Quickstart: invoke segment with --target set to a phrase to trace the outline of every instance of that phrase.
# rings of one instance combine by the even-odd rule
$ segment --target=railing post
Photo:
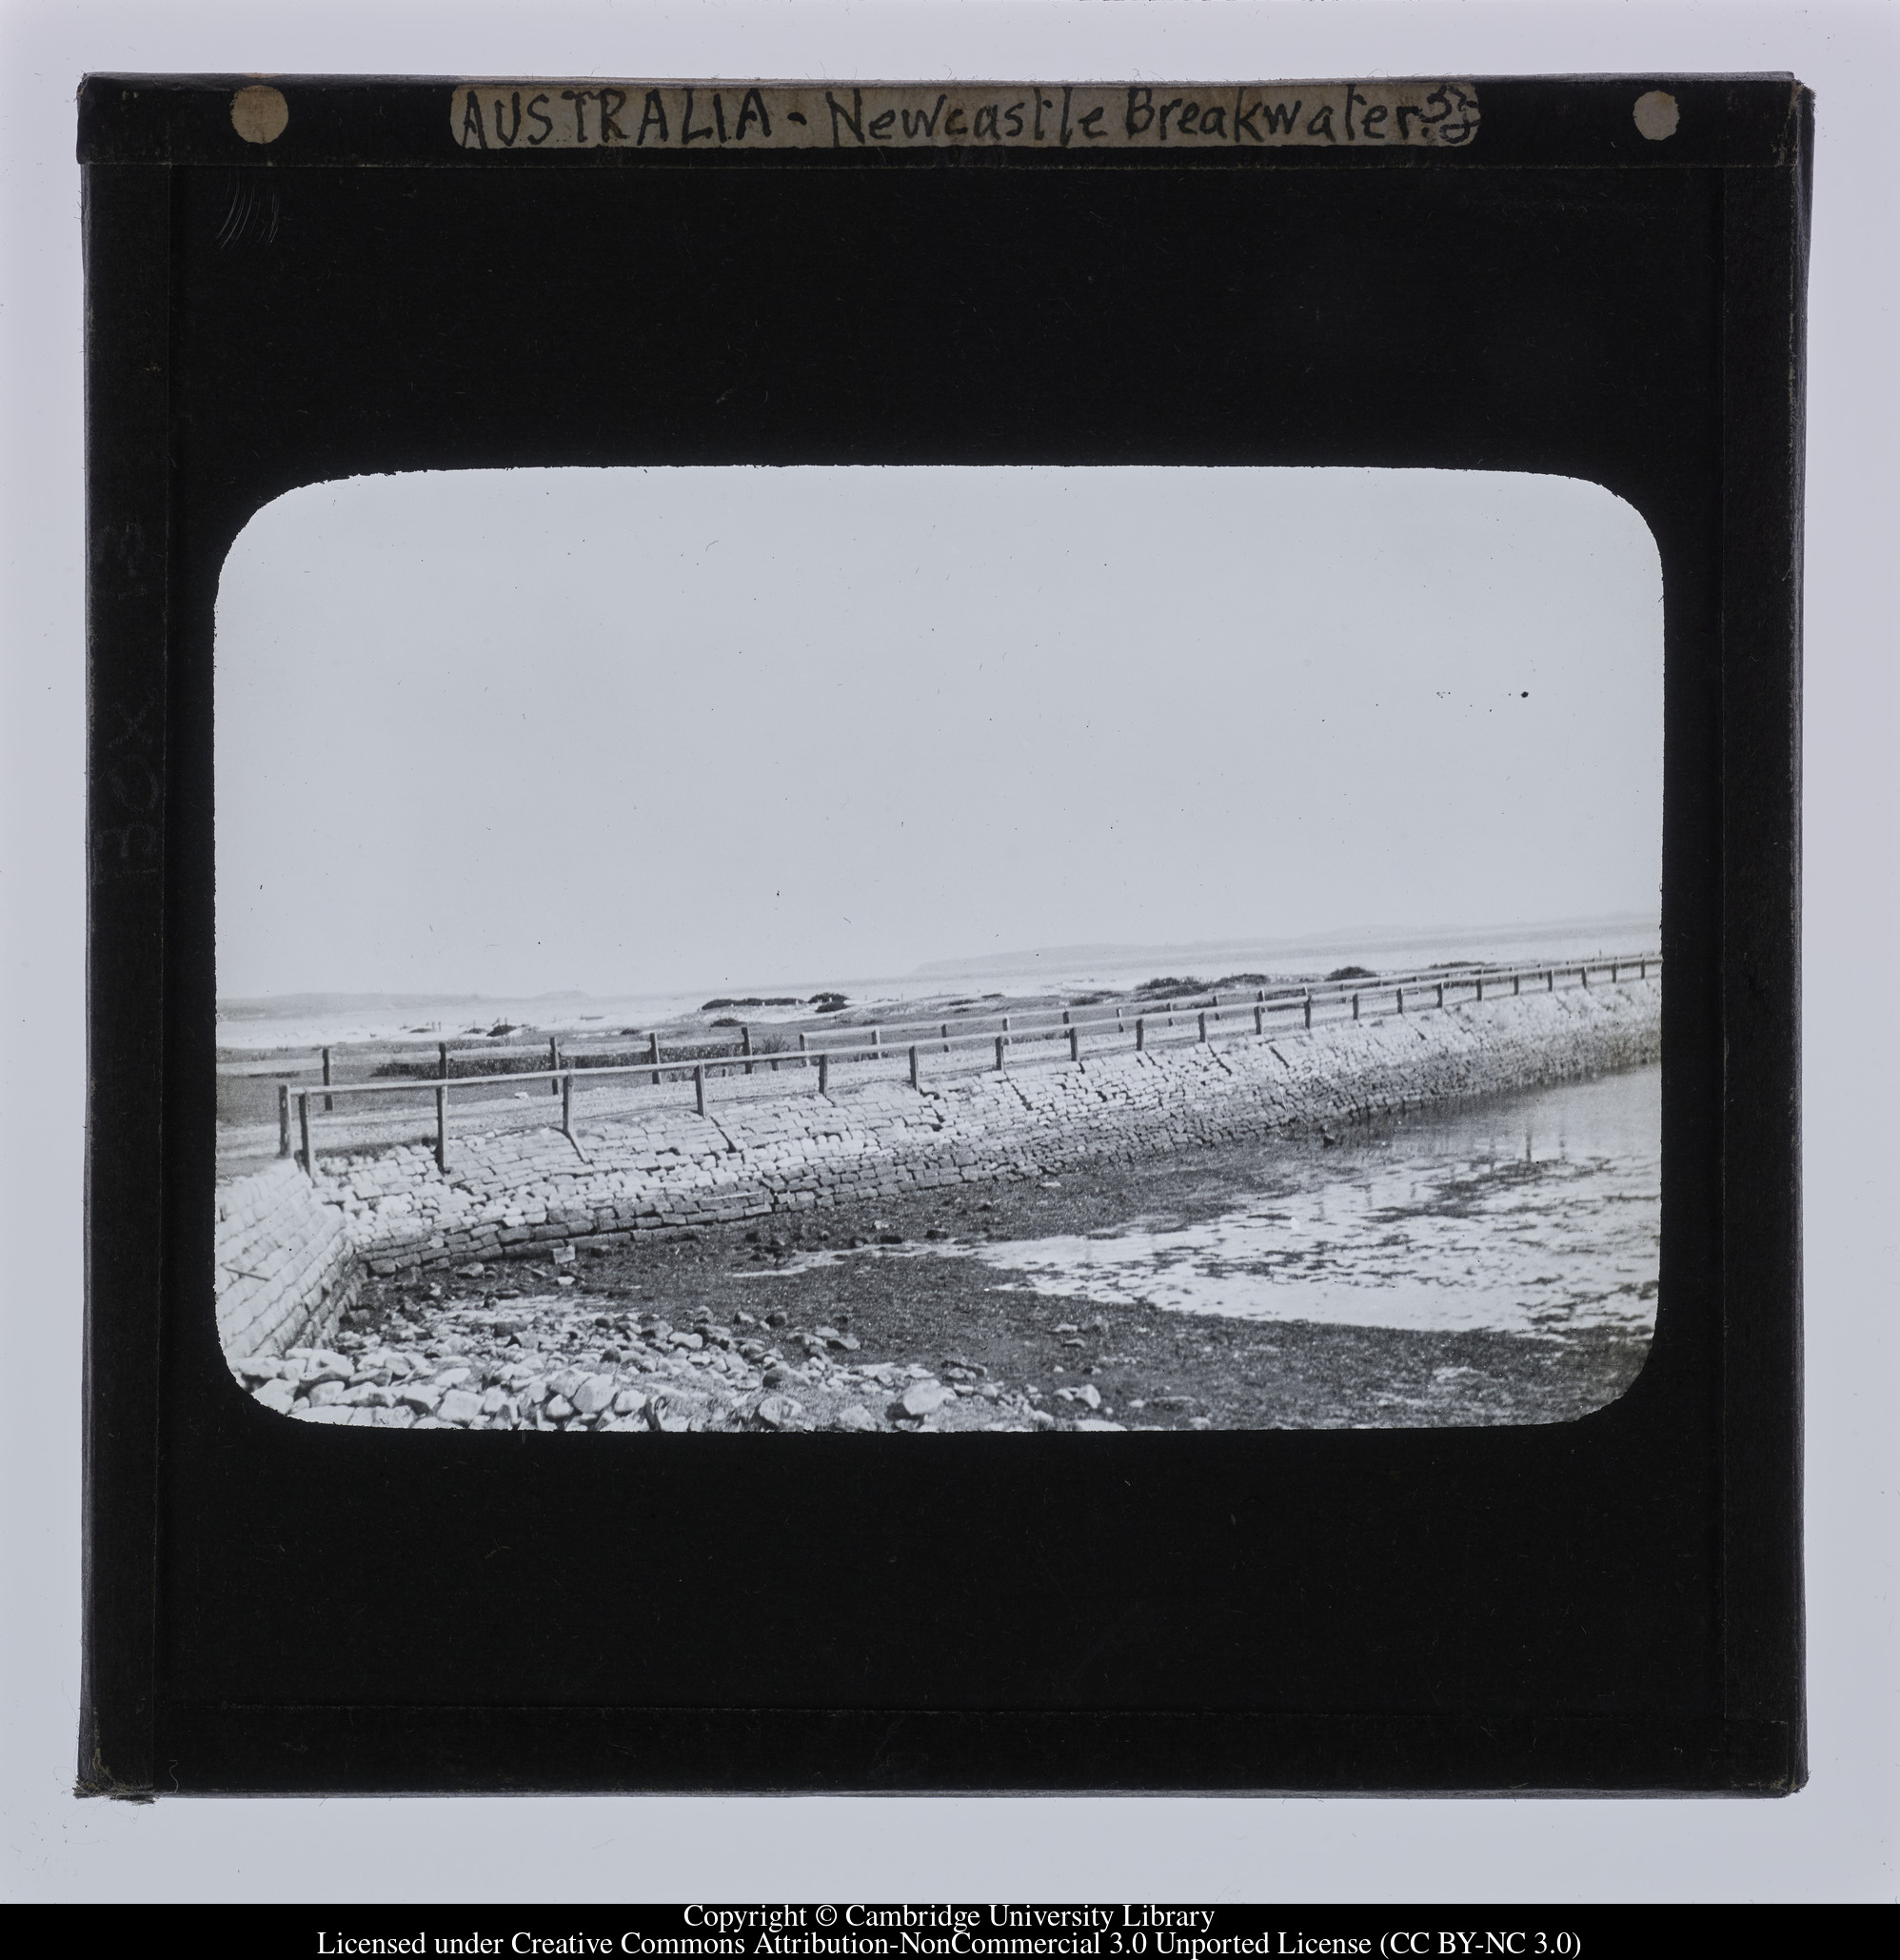
[[[1404,991],[1403,986],[1395,987],[1396,1012],[1400,1017],[1405,1013],[1404,1003]]]
[[[310,1095],[307,1090],[298,1096],[300,1138],[305,1167],[309,1178],[314,1180],[316,1175],[310,1127],[309,1113]]]
[[[1579,967],[1579,981],[1581,986],[1586,989],[1589,985],[1588,973],[1588,966]]]
[[[439,1171],[446,1175],[447,1117],[446,1088],[438,1084],[434,1092],[436,1110],[436,1124],[437,1132],[435,1156]]]
[[[649,1061],[657,1065],[662,1059],[661,1045],[657,1032],[649,1032]],[[661,1081],[661,1076],[656,1066],[651,1078],[651,1085],[658,1087]],[[804,1038],[801,1037],[802,1045]]]
[[[829,1057],[828,1052],[821,1051],[818,1059],[819,1081],[818,1088],[820,1095],[828,1094],[828,1070]]]
[[[331,1049],[326,1045],[322,1050],[322,1078],[325,1087],[328,1088],[331,1083]],[[327,1112],[333,1108],[332,1099],[327,1095],[324,1099],[324,1108]]]
[[[741,1053],[750,1059],[752,1052],[749,1025],[741,1025]],[[754,1073],[752,1062],[747,1059],[742,1073],[749,1077]]]
[[[449,1074],[447,1043],[438,1042],[438,1076],[445,1079]]]
[[[1481,1003],[1484,997],[1484,980],[1481,975],[1476,978],[1476,1002]]]
[[[1138,1053],[1143,1052],[1145,1048],[1145,1017],[1138,1017],[1136,1022],[1136,1049]]]
[[[1617,983],[1618,978],[1618,962],[1612,962],[1610,968],[1610,976],[1613,985]]]
[[[1070,1058],[1072,1061],[1079,1062],[1080,1059],[1079,1044],[1079,1029],[1071,1022],[1068,1032]]]
[[[1642,960],[1638,962],[1639,970],[1639,980],[1645,980],[1647,977],[1647,960]]]
[[[694,1069],[694,1079],[697,1113],[703,1118],[705,1112],[705,1068],[703,1063],[696,1063]]]
[[[280,1134],[279,1158],[288,1158],[291,1152],[289,1104],[289,1092],[287,1083],[279,1082],[278,1087],[278,1106]]]
[[[1512,978],[1513,981],[1513,991],[1514,997],[1521,995],[1521,975],[1514,974]]]
[[[1207,1016],[1205,1010],[1197,1013],[1197,1040],[1205,1044],[1207,1039]]]
[[[1360,1017],[1360,996],[1356,990],[1352,996],[1352,1018],[1356,1022]]]
[[[563,1100],[562,1126],[564,1134],[572,1139],[572,1103],[574,1080],[571,1069],[562,1077],[560,1087]]]
[[[995,1066],[999,1073],[1004,1067],[1004,1055],[1006,1039],[1005,1036],[999,1034],[995,1039]]]
[[[947,1021],[940,1024],[940,1034],[943,1046],[943,1050],[946,1055],[950,1053],[950,1036],[949,1025]]]
[[[808,1058],[808,1042],[806,1033],[801,1031],[798,1036],[799,1049],[802,1058]],[[802,1059],[802,1066],[809,1067],[809,1059]]]
[[[1441,1009],[1445,1003],[1445,989],[1443,981],[1436,983],[1436,1005]]]
[[[1554,992],[1554,969],[1546,969],[1547,992]]]
[[[1257,1002],[1254,1008],[1254,1021],[1255,1031],[1257,1036],[1262,1035],[1264,1031],[1264,1006]]]
[[[1313,1004],[1311,990],[1306,990],[1303,996],[1303,1024],[1309,1030],[1312,1025]]]
[[[911,1044],[908,1053],[910,1085],[915,1091],[920,1088],[920,1075],[919,1049],[916,1044]]]

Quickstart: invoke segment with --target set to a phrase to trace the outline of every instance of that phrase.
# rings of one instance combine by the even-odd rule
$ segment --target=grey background
[[[1896,1831],[1893,1505],[1894,1045],[1869,980],[1893,968],[1894,685],[1890,565],[1895,530],[1893,307],[1895,15],[1883,6],[1491,5],[658,7],[377,0],[369,6],[43,4],[0,12],[5,306],[0,307],[7,629],[0,728],[4,867],[5,1207],[4,1657],[0,1885],[19,1899],[312,1899],[912,1896],[1504,1901],[1891,1898]],[[81,71],[112,69],[282,71],[1189,75],[1795,69],[1820,95],[1809,465],[1806,883],[1808,1524],[1813,1783],[1791,1802],[637,1800],[74,1804],[69,1790],[78,1681],[78,1454],[83,1039],[80,314],[72,92]]]

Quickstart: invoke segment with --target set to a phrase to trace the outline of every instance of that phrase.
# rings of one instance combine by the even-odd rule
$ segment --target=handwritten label
[[[1479,127],[1478,97],[1469,82],[1417,81],[1079,86],[1050,84],[867,85],[508,81],[458,84],[450,100],[450,133],[463,149],[497,152],[587,148],[699,155],[725,150],[1013,148],[1077,151],[1250,149],[1273,147],[1456,148],[1471,144]]]

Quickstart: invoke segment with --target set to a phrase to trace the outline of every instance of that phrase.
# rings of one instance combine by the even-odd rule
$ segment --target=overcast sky
[[[727,468],[425,473],[327,484],[291,492],[254,516],[224,566],[217,613],[218,990],[226,998],[307,990],[623,993],[900,974],[926,961],[1060,944],[1280,938],[1375,924],[1435,929],[1656,911],[1660,871],[1662,596],[1654,542],[1635,511],[1599,487],[1557,477],[1435,471],[974,468]]]

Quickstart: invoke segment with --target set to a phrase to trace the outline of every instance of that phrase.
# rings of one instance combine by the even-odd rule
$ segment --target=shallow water
[[[1204,1215],[1144,1216],[1099,1234],[859,1251],[841,1257],[943,1256],[977,1260],[996,1271],[994,1285],[1115,1307],[1436,1332],[1487,1331],[1545,1336],[1601,1329],[1646,1337],[1653,1329],[1660,1220],[1660,1070],[1652,1068],[1413,1116],[1375,1130],[1348,1132],[1336,1149],[1263,1143],[1256,1156],[1225,1158],[1226,1189]]]

